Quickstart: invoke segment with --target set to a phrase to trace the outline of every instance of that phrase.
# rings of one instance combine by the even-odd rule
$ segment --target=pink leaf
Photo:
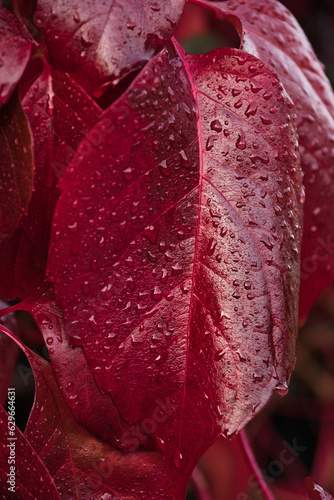
[[[60,498],[51,488],[53,479],[61,498],[81,499],[98,498],[105,500],[135,500],[139,497],[166,500],[180,498],[172,492],[174,488],[167,477],[165,465],[158,452],[139,452],[128,454],[123,454],[90,434],[75,422],[71,412],[60,392],[54,378],[50,364],[31,351],[7,330],[0,326],[0,331],[4,332],[20,346],[28,358],[34,372],[36,387],[35,401],[25,431],[25,439],[16,428],[15,432],[18,439],[17,460],[18,494],[15,498],[29,498],[28,493],[21,494],[22,484],[28,489],[32,479],[35,487],[31,489],[33,498]],[[1,446],[4,452],[7,443],[5,431],[8,427],[4,410],[0,407]],[[24,462],[28,456],[30,470]],[[0,475],[5,476],[6,471],[0,468]],[[21,483],[21,477],[28,478]],[[0,487],[5,488],[3,480]],[[6,464],[5,459],[0,464]],[[42,490],[43,483],[47,484]]]
[[[106,87],[118,83],[121,77],[134,70],[141,67],[170,38],[183,9],[184,0],[166,0],[162,2],[147,0],[128,0],[125,8],[123,0],[109,0],[105,2],[84,0],[80,2],[73,0],[60,1],[38,0],[35,21],[37,28],[43,27],[45,31],[46,42],[52,62],[59,68],[69,72],[88,92],[96,97],[100,97],[104,92]]]
[[[1,54],[0,77],[0,106],[7,102],[15,87],[20,79],[29,60],[32,44],[32,40],[27,29],[15,16],[6,9],[0,6],[0,34]]]
[[[236,49],[221,49],[199,56],[189,56],[178,47],[171,58],[165,50],[151,61],[120,99],[102,115],[101,120],[86,137],[61,183],[63,191],[56,208],[48,266],[49,278],[54,281],[57,303],[64,311],[66,333],[71,346],[81,346],[99,388],[109,393],[124,419],[133,424],[153,409],[156,399],[170,399],[173,408],[168,427],[164,426],[156,440],[168,460],[183,469],[176,481],[182,491],[198,458],[221,432],[230,435],[241,429],[267,401],[273,389],[285,394],[295,357],[302,206],[300,202],[301,180],[292,105],[273,71],[259,60]],[[96,135],[104,137],[99,147],[91,148]]]
[[[333,497],[327,492],[311,478],[307,477],[306,479],[305,477],[305,482],[310,500],[333,500]]]
[[[23,214],[26,210],[30,201],[33,187],[33,165],[32,140],[29,125],[16,92],[0,110],[0,149],[1,153],[0,168],[1,197],[0,198],[0,234],[2,242],[8,237],[9,233],[16,228]]]
[[[23,100],[23,107],[29,119],[34,138],[35,171],[34,192],[27,212],[22,219],[18,228],[4,241],[0,242],[0,272],[2,279],[0,286],[0,295],[7,300],[12,300],[18,297],[22,299],[31,294],[44,280],[52,216],[59,193],[57,186],[59,180],[72,158],[77,147],[87,132],[96,122],[101,110],[85,91],[68,76],[55,70],[45,63],[44,71],[27,92]]]
[[[255,55],[272,66],[278,74],[296,107],[300,150],[306,195],[301,265],[300,318],[305,319],[314,301],[324,289],[331,285],[334,278],[334,237],[332,227],[332,221],[334,217],[333,191],[334,181],[334,95],[330,84],[325,75],[321,63],[317,60],[309,43],[300,27],[290,12],[281,4],[275,0],[252,0],[245,2],[233,1],[212,3],[195,0],[195,3],[211,8],[220,16],[226,17],[238,30],[241,40],[240,48]]]

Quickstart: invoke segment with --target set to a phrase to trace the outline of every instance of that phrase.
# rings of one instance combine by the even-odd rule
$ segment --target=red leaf
[[[152,60],[120,99],[102,115],[102,119],[87,136],[62,181],[63,192],[57,204],[48,265],[49,277],[54,282],[58,305],[63,308],[69,345],[81,346],[99,388],[109,393],[124,418],[132,424],[154,408],[155,400],[171,398],[173,409],[170,423],[162,429],[156,441],[168,459],[184,469],[177,482],[182,490],[198,457],[222,431],[229,435],[243,427],[266,402],[274,388],[285,394],[295,357],[301,212],[300,196],[301,178],[291,103],[273,71],[257,59],[238,50],[225,48],[200,56],[188,56],[180,48],[173,58],[164,51]],[[101,145],[82,156],[96,134],[104,137]]]
[[[59,193],[57,186],[59,179],[70,162],[78,145],[88,131],[96,122],[101,110],[85,91],[68,76],[53,69],[46,63],[43,72],[27,92],[23,100],[23,106],[29,118],[34,138],[35,171],[34,190],[27,214],[23,217],[19,226],[10,237],[0,243],[0,272],[2,280],[0,284],[0,295],[8,301],[19,297],[23,299],[32,293],[44,280],[52,216]]]
[[[105,2],[86,0],[79,2],[75,0],[60,1],[38,0],[35,21],[37,27],[45,28],[45,37],[51,60],[58,68],[69,72],[92,95],[99,98],[109,85],[118,83],[121,77],[134,70],[141,67],[172,35],[177,22],[182,12],[184,0],[167,0],[160,2],[149,0],[128,0],[125,9],[123,0],[109,0]]]
[[[28,206],[31,197],[33,184],[33,164],[32,143],[30,131],[27,120],[20,103],[17,93],[15,93],[6,104],[0,109],[0,149],[1,153],[0,168],[0,182],[1,186],[0,211],[0,234],[1,240],[4,240],[10,232],[14,230]]]
[[[57,387],[50,364],[31,351],[7,330],[0,326],[0,330],[4,332],[20,346],[28,358],[34,372],[36,387],[35,401],[25,431],[25,439],[16,428],[18,447],[16,451],[18,483],[17,487],[18,499],[29,498],[28,493],[21,495],[21,476],[29,476],[24,484],[27,488],[34,479],[33,498],[59,498],[54,491],[41,490],[41,483],[47,482],[47,486],[51,486],[51,477],[56,485],[61,498],[81,499],[100,498],[104,500],[135,500],[139,497],[166,500],[171,500],[179,496],[172,494],[173,488],[166,474],[166,467],[158,452],[139,452],[128,454],[123,454],[90,434],[76,423],[69,408]],[[4,449],[7,444],[6,433],[8,426],[4,410],[0,406],[0,444]],[[30,471],[23,462],[28,457],[30,464]],[[0,468],[0,474],[4,476],[6,472]],[[48,469],[49,474],[45,471],[44,466]],[[5,482],[1,482],[3,490]],[[4,459],[0,464],[6,464]],[[37,478],[40,478],[37,486]],[[37,461],[39,468],[35,465]]]
[[[212,3],[195,0],[195,2],[213,9],[219,16],[224,15],[238,30],[241,40],[240,48],[255,55],[272,66],[278,74],[296,107],[300,150],[306,195],[301,265],[300,316],[302,322],[306,317],[310,308],[318,295],[334,281],[334,239],[332,224],[334,216],[333,192],[334,180],[334,95],[330,84],[306,37],[295,19],[285,7],[275,0],[250,0],[245,3],[236,1]]]
[[[55,377],[64,397],[71,410],[76,421],[90,432],[124,451],[132,451],[141,447],[148,449],[155,449],[151,436],[142,429],[138,430],[138,426],[131,427],[120,415],[109,394],[104,394],[98,389],[81,348],[70,348],[64,328],[62,314],[55,304],[53,291],[49,289],[42,294],[37,294],[11,308],[11,310],[25,310],[32,314],[44,337],[45,342],[47,346]]]
[[[51,500],[59,500],[60,498],[53,481],[45,466],[31,445],[16,426],[14,431],[12,425],[9,421],[9,416],[0,404],[0,448],[1,452],[0,469],[0,493],[2,497],[7,500],[25,500],[43,498],[47,498]],[[11,400],[14,396],[14,401],[13,410],[15,407],[15,393],[11,392],[9,396]],[[10,476],[11,467],[14,467],[14,472]],[[16,481],[9,482],[14,476]],[[10,460],[14,458],[14,465]],[[13,431],[13,435],[8,433]]]
[[[311,478],[307,477],[306,479],[305,477],[305,485],[307,488],[308,493],[310,500],[333,500],[333,497],[327,492]]]
[[[0,77],[0,106],[7,102],[15,87],[20,79],[29,60],[32,44],[32,40],[27,29],[15,16],[6,9],[0,6],[0,34],[1,54]]]
[[[12,379],[14,369],[16,364],[18,348],[9,338],[0,332],[0,405],[6,406],[7,398],[7,391]],[[13,314],[10,314],[5,317],[0,319],[0,323],[13,331],[17,331],[17,324]],[[8,305],[1,301],[0,302],[0,310],[5,308]]]

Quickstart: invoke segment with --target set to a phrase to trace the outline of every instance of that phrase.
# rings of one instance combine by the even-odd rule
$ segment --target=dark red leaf
[[[57,204],[48,265],[49,278],[54,281],[58,305],[63,308],[67,335],[71,346],[81,346],[99,388],[109,393],[124,418],[132,424],[154,409],[155,401],[170,398],[172,410],[169,423],[155,439],[169,461],[184,469],[176,480],[182,490],[198,457],[221,432],[230,435],[242,428],[267,401],[273,389],[285,394],[295,357],[301,226],[301,179],[292,105],[273,71],[257,59],[238,50],[225,48],[199,56],[189,56],[180,49],[170,58],[165,50],[151,61],[120,99],[102,115],[102,119],[87,136],[62,181],[63,192]],[[103,137],[100,147],[91,148],[95,135]]]
[[[0,243],[0,273],[2,277],[0,285],[0,295],[7,300],[12,300],[18,297],[22,299],[31,294],[44,280],[52,216],[59,193],[57,186],[59,180],[72,158],[77,147],[87,132],[96,122],[101,110],[85,91],[68,76],[53,69],[46,63],[43,72],[26,94],[23,101],[23,107],[29,119],[34,138],[35,171],[34,190],[27,214],[23,217],[19,226],[10,237]]]
[[[143,0],[139,2],[135,0],[127,1],[125,9],[123,0],[110,0],[103,2],[96,0],[68,0],[64,1],[56,0],[38,0],[35,21],[37,28],[45,28],[45,38],[51,60],[58,68],[69,72],[92,95],[99,98],[109,85],[118,83],[121,77],[143,65],[164,43],[170,39],[183,8],[184,0],[167,0],[163,2],[150,0]]]
[[[60,498],[54,483],[50,475],[45,466],[34,449],[17,427],[13,428],[12,420],[9,423],[9,416],[0,404],[0,490],[1,498],[8,500],[33,500],[41,498],[47,498],[51,500],[59,500]],[[8,396],[8,400],[14,401],[14,405],[9,407],[10,412],[15,411],[15,393],[11,392]],[[15,476],[15,481],[9,482]],[[14,470],[10,468],[14,466]]]
[[[134,500],[141,498],[151,498],[157,500],[170,500],[179,498],[168,478],[164,462],[158,452],[139,452],[128,454],[123,454],[90,434],[74,421],[72,414],[56,384],[50,364],[31,351],[8,331],[1,329],[20,346],[28,358],[34,372],[36,387],[35,401],[25,431],[25,439],[16,428],[16,434],[18,438],[16,454],[17,464],[17,499],[30,498],[28,492],[25,497],[21,493],[22,484],[29,490],[30,483],[34,480],[34,488],[30,489],[32,498],[59,498],[55,491],[51,489],[51,476],[57,487],[60,497],[73,499]],[[8,426],[5,411],[0,406],[0,444],[4,454],[7,445],[6,432]],[[8,472],[1,467],[0,473],[2,477]],[[5,481],[1,481],[1,487],[5,491]],[[5,458],[0,465],[7,464]],[[42,490],[43,482],[48,485]],[[27,478],[25,482],[21,481],[21,477]],[[26,464],[28,458],[30,471]]]
[[[26,27],[11,13],[0,5],[0,42],[1,48],[0,81],[0,106],[7,102],[15,87],[22,75],[29,59],[32,46],[32,40]]]
[[[245,2],[234,1],[212,3],[195,0],[195,2],[209,7],[216,11],[219,16],[225,15],[234,25],[239,32],[241,43],[240,48],[255,55],[272,66],[278,74],[296,107],[301,159],[306,193],[301,265],[300,318],[305,319],[314,301],[324,289],[331,285],[334,278],[334,237],[332,223],[334,216],[333,192],[334,180],[334,96],[331,86],[324,73],[321,63],[317,60],[309,43],[297,22],[289,11],[276,0],[252,0]]]
[[[307,477],[306,479],[305,477],[305,483],[310,500],[333,500],[333,497],[327,492],[311,478]]]
[[[0,332],[0,405],[5,406],[7,399],[7,391],[12,379],[13,372],[16,364],[18,348],[9,338]],[[0,323],[13,331],[17,331],[17,324],[13,314],[10,314],[5,317],[0,319]],[[4,302],[0,301],[0,310],[8,306]]]
[[[27,208],[31,197],[33,185],[33,164],[32,141],[30,130],[26,117],[18,97],[17,91],[0,110],[0,149],[1,153],[0,168],[0,237],[2,241],[8,237],[9,233],[16,228],[23,214]]]

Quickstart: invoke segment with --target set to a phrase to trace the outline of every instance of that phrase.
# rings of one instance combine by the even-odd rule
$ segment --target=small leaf
[[[36,27],[45,29],[45,38],[51,60],[56,67],[68,72],[92,95],[99,97],[103,94],[108,85],[118,83],[121,77],[134,70],[142,67],[145,62],[151,58],[172,35],[177,22],[182,12],[184,0],[167,0],[163,2],[152,0],[143,0],[139,2],[135,0],[128,0],[125,7],[123,0],[109,0],[105,2],[86,0],[79,2],[75,0],[60,1],[38,0],[35,18]]]
[[[11,13],[0,5],[0,42],[1,46],[0,69],[0,106],[7,102],[15,87],[22,75],[29,60],[33,41],[28,31],[22,23]]]
[[[33,185],[33,164],[32,141],[30,130],[25,114],[21,106],[17,93],[16,92],[0,110],[0,148],[1,152],[0,169],[0,234],[2,240],[7,237],[9,233],[15,229],[27,208],[31,198]]]
[[[61,182],[62,195],[57,202],[48,265],[49,279],[54,281],[57,304],[63,309],[66,333],[71,346],[81,346],[100,391],[109,393],[125,420],[132,424],[154,409],[155,398],[172,400],[173,408],[168,426],[164,426],[155,437],[171,469],[179,472],[176,481],[182,491],[198,458],[221,432],[228,436],[241,429],[267,401],[274,388],[284,395],[295,358],[302,206],[300,202],[301,177],[292,104],[273,71],[259,60],[239,50],[224,48],[199,56],[189,56],[175,45],[176,55],[170,57],[164,50],[150,62],[118,101],[104,112],[100,121],[85,138]],[[103,138],[100,146],[83,155],[97,134]],[[260,88],[256,96],[251,88]],[[277,113],[268,113],[273,106]]]

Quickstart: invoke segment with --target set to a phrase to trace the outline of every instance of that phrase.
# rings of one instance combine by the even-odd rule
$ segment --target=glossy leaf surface
[[[125,5],[122,0],[92,1],[62,0],[38,0],[35,21],[37,27],[45,29],[46,42],[51,60],[58,68],[68,72],[92,95],[100,97],[108,85],[117,83],[122,76],[140,67],[152,57],[170,37],[182,12],[184,0],[168,0],[161,2],[150,0],[143,0],[139,2],[135,0],[127,1]]]
[[[224,15],[238,30],[241,41],[240,49],[255,55],[272,66],[282,80],[283,84],[296,106],[299,143],[306,195],[304,214],[304,224],[301,265],[300,320],[305,319],[314,301],[324,289],[330,286],[334,278],[334,239],[332,224],[334,216],[333,192],[334,180],[334,96],[331,86],[324,73],[323,67],[316,57],[304,33],[290,12],[281,4],[275,0],[263,1],[252,0],[247,2],[237,1],[211,3],[194,0],[198,4],[205,5],[212,9],[220,16]]]
[[[35,171],[34,190],[27,213],[23,216],[18,228],[5,240],[0,243],[0,273],[2,278],[0,284],[0,296],[7,300],[19,298],[23,299],[32,293],[44,280],[51,225],[54,209],[59,193],[57,186],[59,180],[72,158],[77,147],[87,132],[96,122],[101,110],[85,91],[68,76],[55,70],[45,63],[44,71],[27,92],[23,100],[23,107],[29,119],[34,141]]]
[[[7,102],[15,87],[23,73],[29,59],[32,46],[32,40],[27,29],[15,16],[6,9],[0,6],[0,43],[1,47],[0,62],[0,106]]]
[[[154,409],[155,399],[171,398],[174,408],[169,421],[155,440],[170,463],[184,469],[177,481],[182,491],[198,458],[221,431],[228,435],[238,431],[266,402],[274,388],[284,394],[294,362],[299,276],[299,248],[301,232],[301,180],[292,105],[273,71],[255,58],[235,49],[220,49],[203,56],[189,56],[177,47],[177,54],[170,58],[165,50],[151,61],[122,97],[102,115],[102,119],[86,137],[61,183],[63,192],[57,204],[48,267],[50,279],[54,281],[58,305],[63,308],[66,332],[70,345],[82,347],[89,366],[100,389],[109,393],[124,418],[132,424]],[[85,157],[83,152],[102,131],[104,140]]]

